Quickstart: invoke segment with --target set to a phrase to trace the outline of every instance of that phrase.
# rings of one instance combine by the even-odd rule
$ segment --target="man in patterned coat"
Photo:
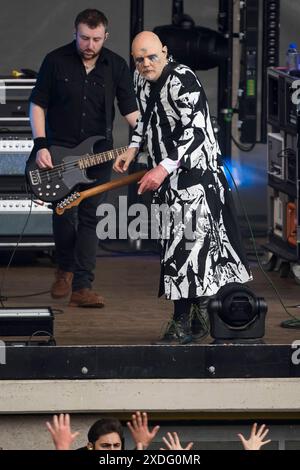
[[[166,298],[174,301],[174,312],[173,319],[163,338],[165,342],[189,343],[195,339],[194,324],[191,317],[191,306],[197,304],[200,311],[204,311],[209,298],[217,293],[222,286],[231,283],[245,283],[252,278],[242,246],[232,200],[232,196],[223,170],[219,147],[215,137],[205,94],[200,82],[191,69],[182,64],[170,64],[167,57],[167,47],[163,46],[158,36],[151,32],[144,31],[136,36],[132,45],[132,53],[136,66],[134,81],[139,108],[141,114],[134,131],[128,150],[115,161],[114,169],[123,174],[137,154],[143,141],[147,144],[151,169],[146,173],[139,183],[139,193],[154,191],[154,203],[159,204],[167,204],[170,214],[167,237],[162,235],[166,228],[160,211],[160,226],[162,239],[160,295],[165,294]],[[159,91],[145,130],[144,120],[150,92],[154,92],[160,82]]]

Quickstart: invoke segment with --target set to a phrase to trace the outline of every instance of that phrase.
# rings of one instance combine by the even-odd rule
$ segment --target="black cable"
[[[50,290],[46,290],[48,291],[43,291],[35,293],[21,295],[5,296],[5,299],[8,299],[23,298],[37,296],[47,294],[51,292]]]
[[[269,283],[273,289],[279,301],[287,315],[288,315],[294,320],[290,320],[281,323],[280,326],[287,328],[300,328],[300,318],[296,317],[289,312],[284,304],[280,295],[276,287],[273,282],[264,270],[259,259],[256,243],[246,209],[243,203],[237,186],[233,176],[231,172],[225,162],[223,162],[233,182],[237,195],[240,205],[242,209],[248,225],[254,250],[259,267],[264,276]],[[282,324],[284,323],[288,323],[292,322],[294,326],[285,326]]]
[[[291,148],[289,147],[283,149],[277,153],[277,157],[282,158],[288,158],[290,156],[296,156],[296,152]]]
[[[0,287],[0,299],[1,307],[5,309],[5,306],[2,299],[3,299],[3,295],[2,294],[6,276],[13,260],[16,252],[22,239],[27,226],[32,212],[33,203],[33,199],[31,197],[31,202],[29,210],[29,212],[26,219],[22,230],[20,234],[16,244],[12,252],[11,256],[2,276]],[[26,185],[26,189],[27,191],[27,187]],[[27,193],[29,196],[28,192]]]
[[[255,142],[249,146],[247,147],[244,146],[239,142],[231,135],[231,140],[233,141],[237,148],[244,152],[249,152],[253,150],[257,142]]]
[[[56,342],[55,338],[53,334],[45,330],[38,330],[33,333],[32,334],[27,341],[27,344],[30,345],[34,344],[34,342],[32,342],[32,338],[36,336],[48,336],[50,338],[46,341],[43,342],[46,344],[48,344],[47,343],[52,346],[56,346]],[[52,341],[52,345],[51,343]],[[41,334],[42,332],[42,335]]]
[[[8,270],[10,267],[20,243],[21,243],[23,236],[32,213],[33,203],[32,195],[29,194],[28,186],[25,180],[25,185],[27,197],[31,202],[28,214],[23,227],[13,251],[8,263],[3,274],[0,286],[0,303],[2,308],[5,308],[4,302],[10,299],[19,298],[23,298],[37,296],[50,293],[50,291],[45,291],[34,293],[22,295],[10,296],[5,296],[2,294],[4,285]]]

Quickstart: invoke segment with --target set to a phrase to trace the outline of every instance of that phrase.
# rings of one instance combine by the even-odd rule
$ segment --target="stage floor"
[[[94,287],[106,300],[106,306],[102,309],[81,309],[68,307],[68,300],[53,300],[49,293],[38,296],[12,298],[5,302],[5,307],[27,307],[50,306],[54,309],[62,309],[63,313],[55,314],[55,338],[58,345],[149,345],[162,334],[172,312],[172,302],[157,297],[157,291],[159,275],[159,256],[98,256]],[[30,264],[20,263],[9,268],[6,274],[2,295],[10,297],[26,295],[49,290],[53,279],[54,267],[47,259],[39,259]],[[289,344],[300,337],[300,330],[283,329],[280,325],[281,321],[288,319],[273,290],[257,266],[252,266],[254,281],[249,285],[257,296],[265,297],[268,305],[268,313],[266,319],[266,334],[264,340],[266,344]],[[279,272],[268,273],[275,284],[286,306],[300,304],[300,290],[293,278],[280,278]],[[289,311],[300,318],[299,307]],[[5,263],[1,262],[0,277],[5,272]],[[208,344],[213,340],[209,337],[204,340],[202,344]]]

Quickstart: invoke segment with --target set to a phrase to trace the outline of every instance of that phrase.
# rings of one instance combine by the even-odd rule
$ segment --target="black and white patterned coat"
[[[235,214],[232,197],[220,160],[220,150],[213,131],[208,105],[204,91],[199,81],[190,68],[179,64],[168,77],[160,92],[160,96],[155,105],[145,133],[147,145],[153,168],[161,162],[175,168],[154,195],[154,204],[167,204],[170,211],[170,216],[167,231],[161,213],[159,213],[162,245],[160,295],[164,293],[168,299],[191,298],[214,295],[224,285],[231,282],[245,283],[252,278],[242,246]],[[133,134],[131,144],[138,147],[143,137],[143,118],[152,84],[136,72],[134,78],[136,94],[141,115]]]

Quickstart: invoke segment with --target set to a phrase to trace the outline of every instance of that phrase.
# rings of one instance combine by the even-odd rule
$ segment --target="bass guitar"
[[[112,160],[126,151],[128,147],[123,147],[111,150],[106,150],[108,142],[99,140],[99,136],[93,136],[80,143],[78,146],[72,148],[53,145],[49,149],[52,158],[53,168],[42,169],[37,166],[36,161],[36,153],[33,149],[27,161],[25,172],[31,190],[37,198],[45,202],[53,203],[62,200],[78,185],[94,184],[95,180],[88,177],[86,171],[89,168]],[[93,153],[95,145],[100,151],[102,146],[104,151]]]

